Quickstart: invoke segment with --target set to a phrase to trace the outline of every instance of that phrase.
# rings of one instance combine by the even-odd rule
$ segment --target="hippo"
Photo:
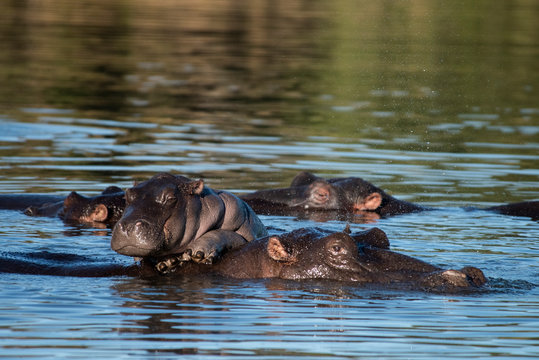
[[[62,202],[66,197],[61,195],[41,194],[0,194],[0,209],[5,210],[10,210],[23,211],[27,208],[31,206],[36,207]]]
[[[344,213],[353,213],[376,218],[432,210],[431,208],[398,199],[388,194],[380,188],[361,178],[354,177],[323,179],[309,172],[300,172],[293,180],[290,187],[286,188],[263,190],[239,195],[239,197],[250,205],[256,213],[267,215],[296,215],[302,212],[321,210]],[[506,215],[531,217],[534,221],[539,219],[539,201],[525,201],[521,202],[496,206],[478,210],[490,211]]]
[[[205,185],[203,180],[192,180],[184,176],[161,173],[127,190],[125,194],[126,206],[124,213],[113,229],[111,241],[111,248],[118,253],[139,258],[161,258],[168,255],[181,254],[183,259],[210,263],[224,251],[240,246],[254,239],[267,235],[267,230],[255,213],[247,204],[229,192],[211,189]]]
[[[468,266],[458,270],[446,270],[417,259],[389,250],[389,241],[385,233],[379,227],[356,233],[350,233],[348,228],[341,232],[335,232],[319,228],[302,228],[284,234],[268,236],[254,240],[237,249],[226,253],[212,265],[208,265],[182,262],[180,258],[172,261],[176,266],[167,268],[168,273],[184,275],[206,272],[239,279],[265,278],[276,278],[294,280],[317,279],[352,282],[377,286],[407,288],[447,292],[479,288],[488,281],[480,269]]]
[[[124,265],[109,258],[102,260],[98,260],[91,256],[86,256],[73,253],[58,253],[46,251],[40,251],[31,253],[0,253],[0,273],[24,274],[33,275],[43,275],[81,277],[100,277],[123,276],[141,276],[148,277],[156,274],[156,272],[148,266],[141,266],[137,264]]]
[[[24,255],[22,259],[20,254],[1,254],[0,259],[0,273],[18,273],[23,274],[92,277],[131,276],[147,278],[164,277],[171,280],[178,277],[213,275],[239,279],[280,279],[300,281],[305,280],[327,280],[372,287],[439,292],[457,292],[481,289],[488,281],[480,269],[468,266],[459,270],[445,269],[405,255],[389,250],[390,243],[385,233],[378,228],[352,233],[347,227],[342,233],[319,228],[300,228],[287,233],[257,238],[225,253],[212,264],[191,261],[185,262],[181,254],[169,255],[162,258],[146,257],[138,264],[124,265],[114,261],[97,261],[93,258],[74,254],[59,254],[44,252]],[[156,261],[162,264],[168,262],[169,266],[165,269],[154,266]]]
[[[250,205],[255,212],[266,215],[285,213],[289,209],[322,210],[334,210],[348,212],[375,212],[382,216],[392,215],[423,211],[428,208],[395,198],[369,182],[357,177],[325,179],[308,172],[301,172],[293,180],[290,187],[286,188],[262,190],[238,196]]]
[[[525,201],[521,202],[507,204],[489,207],[484,209],[485,210],[505,215],[526,217],[530,217],[531,219],[536,221],[539,220],[539,201]]]
[[[25,214],[31,216],[46,216],[53,217],[57,216],[67,222],[92,223],[103,223],[111,225],[115,224],[121,216],[125,207],[125,198],[123,190],[116,186],[109,186],[99,195],[91,197],[84,196],[74,191],[62,200],[54,202],[41,204],[40,206],[33,205],[28,207],[24,210]]]

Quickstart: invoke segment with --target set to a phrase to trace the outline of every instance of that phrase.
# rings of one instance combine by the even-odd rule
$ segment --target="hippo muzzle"
[[[155,227],[146,220],[140,219],[134,222],[119,221],[114,227],[111,240],[111,249],[121,254],[136,257],[144,257],[158,255],[164,247],[165,241],[163,234],[156,231]]]

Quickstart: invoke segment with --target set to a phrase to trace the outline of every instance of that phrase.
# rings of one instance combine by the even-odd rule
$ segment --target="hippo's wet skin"
[[[213,190],[205,186],[202,180],[191,180],[185,177],[162,173],[127,190],[126,195],[126,208],[122,217],[114,227],[111,242],[111,248],[121,254],[137,257],[146,257],[161,258],[168,255],[181,254],[183,260],[210,262],[224,250],[240,246],[249,241],[267,234],[266,229],[251,208],[236,196],[224,191]]]
[[[240,198],[247,202],[257,213],[270,215],[283,213],[288,209],[321,210],[335,210],[349,212],[374,212],[382,216],[400,214],[421,211],[427,208],[394,198],[369,182],[357,177],[324,179],[307,172],[301,172],[293,180],[289,188],[262,190],[251,193],[240,195]]]
[[[176,276],[199,276],[205,274],[213,274],[237,279],[271,278],[296,280],[319,279],[348,282],[384,288],[392,288],[422,290],[440,292],[454,292],[479,288],[487,282],[482,270],[472,267],[465,267],[459,270],[446,270],[411,257],[388,250],[389,242],[385,233],[377,228],[352,234],[346,229],[342,232],[333,232],[318,228],[304,228],[280,235],[262,237],[247,243],[239,248],[226,252],[212,265],[194,262],[184,262],[180,255],[168,255],[161,258],[145,257],[140,264],[127,266],[113,262],[97,263],[92,259],[73,254],[53,254],[49,253],[27,254],[22,260],[4,253],[0,258],[0,272],[28,274],[95,277],[124,275],[131,276],[154,277],[159,275],[155,270],[155,262],[168,263],[167,275],[171,280]]]
[[[255,240],[234,251],[227,252],[221,259],[211,266],[177,262],[176,274],[190,274],[204,272],[209,272],[235,278],[276,278],[297,280],[310,279],[326,279],[340,281],[349,281],[365,284],[372,284],[384,286],[408,286],[412,288],[437,291],[451,291],[477,288],[487,282],[481,270],[473,267],[466,267],[460,270],[445,270],[417,259],[388,250],[389,242],[385,233],[377,228],[354,234],[346,232],[332,232],[317,228],[303,228],[278,236],[270,236]]]
[[[24,211],[25,214],[31,216],[57,216],[67,222],[94,223],[105,223],[111,225],[115,224],[120,218],[125,207],[125,199],[124,192],[119,188],[115,186],[110,186],[103,191],[100,195],[89,197],[81,195],[76,192],[71,192],[65,199],[55,202],[29,206]]]
[[[539,201],[526,201],[522,202],[507,204],[485,208],[484,210],[490,211],[501,214],[505,215],[516,216],[529,217],[533,220],[539,220]]]
[[[314,210],[335,211],[371,216],[370,214],[380,217],[417,212],[430,209],[416,204],[397,199],[369,182],[357,177],[324,179],[308,172],[301,172],[293,180],[290,187],[286,188],[262,190],[251,193],[239,195],[241,199],[248,203],[256,213],[268,215],[296,215],[301,212],[306,212]],[[496,206],[484,209],[485,210],[507,215],[530,217],[535,220],[539,219],[539,201],[526,201],[518,203]]]
[[[65,196],[58,195],[42,194],[0,194],[0,209],[5,210],[12,210],[23,211],[30,206],[38,208],[39,207],[63,202]]]

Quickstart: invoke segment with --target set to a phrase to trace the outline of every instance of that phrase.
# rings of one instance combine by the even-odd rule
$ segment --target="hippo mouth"
[[[112,250],[122,255],[130,256],[135,257],[142,258],[151,257],[153,252],[155,252],[155,248],[144,248],[138,245],[124,244],[117,244],[116,242],[112,242],[111,245]]]
[[[125,229],[117,224],[113,230],[111,241],[111,248],[118,253],[123,255],[142,258],[163,255],[164,240],[162,234],[147,234],[139,232],[129,231]]]

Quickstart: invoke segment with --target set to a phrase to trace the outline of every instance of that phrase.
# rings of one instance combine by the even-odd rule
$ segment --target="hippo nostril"
[[[120,227],[119,228],[122,232],[126,232],[126,226],[124,222],[120,221],[119,221],[116,226]]]
[[[136,221],[134,225],[135,229],[139,229],[150,226],[149,225],[149,222],[145,220],[141,219],[140,219]]]
[[[149,231],[152,227],[150,223],[146,220],[142,219],[137,219],[130,230],[135,232],[136,233],[145,233]]]

